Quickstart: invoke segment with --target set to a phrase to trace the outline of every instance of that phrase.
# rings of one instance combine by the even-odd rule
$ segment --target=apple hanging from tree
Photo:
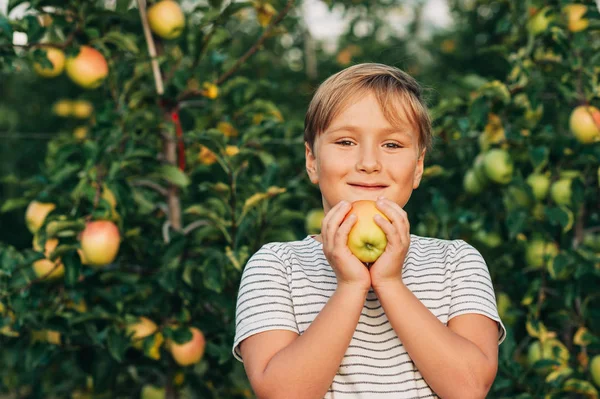
[[[171,0],[163,0],[156,3],[149,8],[147,14],[150,27],[155,34],[165,39],[174,39],[180,36],[184,29],[185,25],[185,17],[178,3]]]
[[[591,360],[589,364],[590,373],[592,377],[593,382],[597,385],[596,386],[600,387],[600,355],[595,355]]]
[[[89,46],[81,46],[79,53],[76,56],[67,58],[66,65],[66,73],[73,82],[86,89],[93,89],[100,86],[108,74],[109,68],[106,60],[102,54],[97,50]]]
[[[53,203],[44,203],[40,202],[33,200],[35,201],[31,201],[26,210],[25,217],[26,224],[31,233],[35,234],[43,224],[47,216],[50,212],[56,208],[56,205]]]
[[[360,200],[352,203],[352,209],[348,212],[347,217],[351,214],[357,215],[357,220],[353,226],[349,233],[347,246],[354,255],[360,260],[365,263],[370,263],[375,262],[384,251],[387,245],[387,238],[384,232],[375,222],[373,217],[377,214],[388,220],[386,216],[377,208],[375,202],[370,200]]]
[[[528,266],[537,269],[543,267],[546,262],[552,262],[559,252],[558,246],[553,242],[547,242],[539,238],[535,238],[529,242],[526,247],[525,259]]]
[[[323,209],[313,209],[309,211],[305,219],[305,228],[308,234],[312,235],[313,234],[319,234],[321,230],[323,220],[325,215]]]
[[[198,328],[190,327],[189,329],[192,334],[192,339],[180,345],[173,341],[168,341],[167,345],[175,361],[182,366],[188,366],[200,362],[203,356],[206,342],[203,333]]]
[[[72,103],[72,113],[73,117],[80,119],[86,119],[90,117],[93,112],[93,105],[89,101],[83,100],[77,100]]]
[[[572,32],[578,32],[586,29],[589,25],[589,20],[583,17],[587,11],[587,7],[582,4],[570,4],[563,7],[562,11],[566,16],[568,29]]]
[[[531,188],[533,192],[535,198],[540,201],[545,199],[548,193],[550,186],[550,179],[547,175],[539,173],[533,173],[527,177],[526,182]]]
[[[491,181],[501,184],[507,184],[512,180],[513,170],[514,168],[513,161],[510,155],[507,151],[500,149],[492,149],[487,152],[484,158],[484,169],[486,174]]]
[[[550,11],[550,7],[544,7],[541,9],[536,11],[530,18],[527,24],[528,30],[534,35],[539,34],[547,30],[549,25],[553,18],[548,16],[548,12]]]
[[[83,255],[82,262],[91,266],[103,266],[113,262],[117,255],[120,244],[120,234],[118,228],[113,222],[104,220],[89,222],[81,234],[81,250]]]
[[[32,266],[36,276],[43,280],[55,280],[64,276],[65,272],[64,265],[59,257],[52,262],[49,258],[58,245],[59,240],[55,238],[50,239],[46,240],[43,251],[46,258],[35,261]],[[34,236],[33,245],[34,250],[41,252],[42,248]]]
[[[45,66],[37,62],[33,66],[34,70],[39,76],[47,78],[51,78],[55,77],[59,75],[63,72],[65,65],[65,55],[63,51],[57,48],[51,47],[47,47],[42,50],[45,50],[47,58],[53,66]]]
[[[464,176],[463,181],[463,187],[465,191],[470,194],[476,195],[481,193],[485,187],[485,182],[482,182],[478,177],[474,169],[468,169]]]
[[[562,178],[552,183],[550,190],[550,195],[552,199],[556,204],[568,206],[571,205],[572,199],[572,188],[571,190],[572,178]]]
[[[555,338],[546,338],[543,342],[537,341],[533,342],[529,347],[528,352],[528,363],[531,368],[537,361],[544,360],[550,360],[558,363],[563,366],[567,366],[570,356],[569,351],[562,342]],[[536,369],[537,373],[544,375],[549,373],[553,369],[552,364],[544,367]]]
[[[600,141],[600,110],[593,106],[577,106],[572,112],[570,116],[569,123],[570,130],[578,141],[584,144],[589,144]]]

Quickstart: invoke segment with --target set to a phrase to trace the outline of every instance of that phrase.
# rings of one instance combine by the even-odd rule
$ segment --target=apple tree
[[[487,262],[495,285],[499,311],[508,331],[506,342],[501,345],[498,375],[490,393],[491,397],[547,398],[597,397],[600,380],[600,319],[597,289],[600,275],[600,113],[599,51],[600,47],[600,12],[595,1],[573,3],[566,1],[494,2],[480,1],[450,1],[458,28],[433,40],[440,48],[432,67],[447,65],[443,72],[458,89],[457,94],[439,98],[434,108],[437,150],[431,155],[422,189],[415,192],[411,204],[431,203],[431,208],[414,207],[419,214],[411,221],[416,234],[464,239],[480,250]],[[463,65],[462,72],[451,65]]]
[[[236,295],[241,271],[249,255],[267,240],[295,238],[291,225],[303,229],[304,214],[295,210],[293,191],[301,177],[291,181],[282,174],[268,141],[295,134],[274,102],[259,96],[260,88],[272,83],[248,65],[257,54],[270,51],[276,38],[295,27],[296,19],[288,14],[296,7],[293,1],[222,2],[218,0],[184,6],[174,1],[24,1],[10,0],[8,16],[18,7],[25,13],[22,17],[0,17],[0,69],[5,76],[25,74],[63,94],[65,85],[74,96],[54,99],[53,112],[64,120],[61,130],[49,143],[39,173],[25,177],[15,172],[2,178],[19,194],[2,203],[2,212],[20,211],[31,234],[31,247],[21,250],[0,242],[0,392],[29,397],[165,397],[238,398],[252,396],[242,366],[231,357]],[[27,43],[13,44],[14,33],[27,34]]]

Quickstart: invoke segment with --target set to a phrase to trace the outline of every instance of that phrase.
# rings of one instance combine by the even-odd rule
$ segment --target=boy
[[[298,241],[267,243],[248,261],[241,280],[236,312],[236,335],[233,348],[234,357],[243,362],[252,387],[259,398],[287,399],[292,398],[485,398],[496,375],[498,348],[506,333],[497,311],[494,291],[486,263],[477,250],[462,240],[444,240],[411,235],[404,207],[421,180],[425,153],[431,146],[431,124],[417,81],[396,68],[378,64],[358,64],[333,75],[320,86],[310,103],[305,121],[306,168],[311,182],[319,185],[325,214],[321,234]],[[351,202],[362,199],[373,200],[389,220],[373,218],[387,235],[388,243],[383,254],[367,269],[347,248],[348,234],[357,217],[351,215]]]

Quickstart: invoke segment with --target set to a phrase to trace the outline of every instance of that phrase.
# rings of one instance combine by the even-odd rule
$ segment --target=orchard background
[[[246,259],[265,242],[300,239],[320,228],[320,196],[305,176],[302,134],[305,109],[316,86],[329,75],[357,62],[381,62],[398,66],[416,77],[427,89],[435,127],[435,150],[427,156],[424,180],[406,207],[413,234],[467,240],[484,255],[494,281],[500,314],[509,332],[501,347],[498,374],[489,398],[598,398],[600,380],[600,111],[600,5],[594,1],[535,0],[517,1],[448,0],[454,24],[424,36],[423,1],[408,2],[347,0],[327,2],[351,20],[333,52],[309,34],[298,1],[199,1],[173,2],[136,0],[29,0],[8,0],[8,14],[0,16],[0,278],[0,398],[252,398],[242,365],[231,356],[237,288]],[[400,32],[385,17],[395,12],[407,12],[413,18]],[[25,17],[9,18],[14,7],[27,7]],[[27,34],[27,44],[13,45],[14,33]]]

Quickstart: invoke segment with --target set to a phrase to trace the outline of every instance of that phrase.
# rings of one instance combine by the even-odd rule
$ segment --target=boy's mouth
[[[381,190],[386,188],[388,186],[384,185],[372,184],[348,183],[349,185],[360,189],[369,190]]]

